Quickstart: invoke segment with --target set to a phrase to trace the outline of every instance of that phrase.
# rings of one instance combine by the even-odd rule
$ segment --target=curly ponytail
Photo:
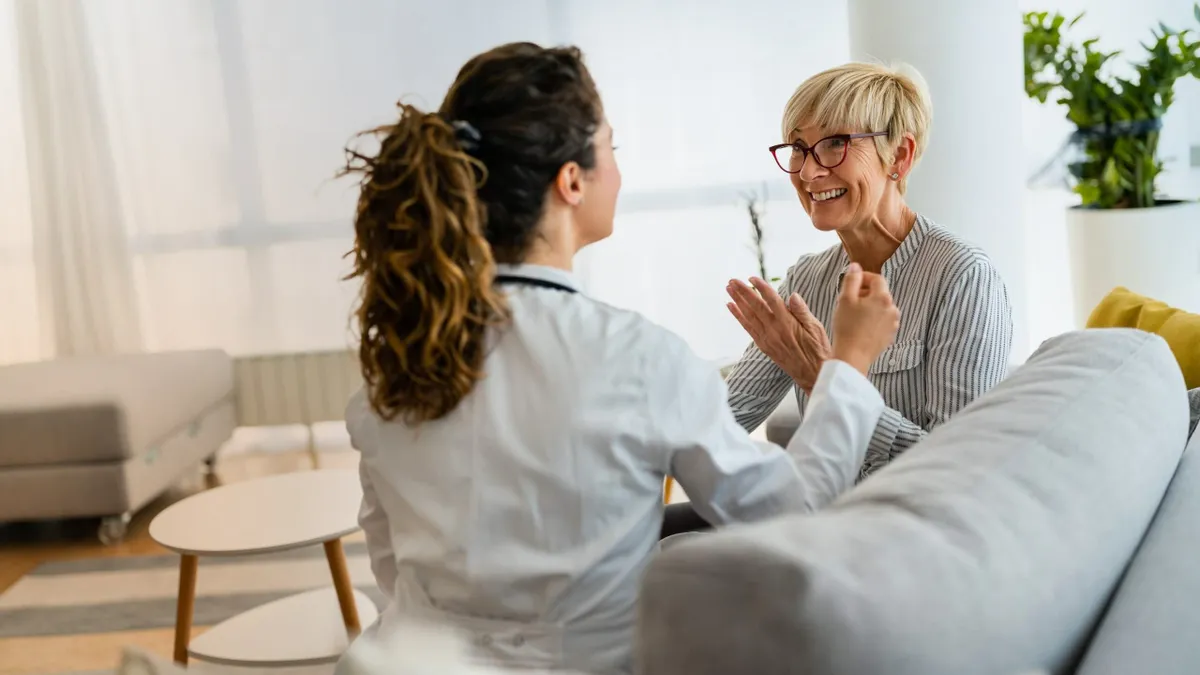
[[[378,414],[389,421],[401,413],[410,424],[440,418],[455,407],[481,377],[487,328],[503,320],[507,312],[503,296],[493,287],[495,263],[483,232],[483,213],[476,190],[486,174],[482,163],[466,154],[457,141],[454,128],[438,115],[424,113],[410,105],[401,104],[399,121],[363,133],[383,136],[379,152],[374,158],[350,149],[344,174],[357,173],[362,176],[355,226],[354,268],[351,276],[363,278],[362,300],[356,313],[361,333],[360,361],[371,404]]]
[[[399,121],[363,133],[381,138],[380,150],[373,157],[350,149],[343,174],[361,174],[361,190],[355,221],[354,269],[349,278],[362,277],[363,287],[357,318],[361,335],[360,362],[371,406],[384,420],[399,417],[411,425],[438,419],[452,411],[481,378],[489,329],[509,319],[505,297],[493,286],[496,262],[521,263],[535,241],[547,191],[565,162],[577,162],[584,170],[595,167],[593,137],[602,119],[599,95],[577,48],[542,48],[532,43],[511,43],[476,56],[463,66],[436,115],[400,103]]]

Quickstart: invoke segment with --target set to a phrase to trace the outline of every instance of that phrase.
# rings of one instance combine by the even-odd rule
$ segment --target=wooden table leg
[[[342,544],[340,538],[324,542],[324,548],[343,617],[348,632],[352,637],[358,635],[361,631],[361,627],[354,596],[354,592]]]
[[[197,573],[198,569],[198,556],[185,554],[181,556],[174,647],[174,659],[177,663],[186,665],[188,661],[188,647],[194,612]]]

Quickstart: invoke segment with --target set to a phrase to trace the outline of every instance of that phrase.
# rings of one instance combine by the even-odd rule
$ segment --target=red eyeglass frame
[[[882,132],[872,132],[848,134],[836,134],[818,140],[812,147],[806,146],[798,141],[773,145],[768,148],[777,166],[787,174],[796,174],[801,172],[810,154],[818,165],[826,169],[834,169],[846,160],[850,143],[853,139],[887,136],[888,132]],[[838,162],[828,165],[820,161],[813,149],[822,142],[839,138],[846,142],[843,148],[843,155]],[[799,167],[796,171],[791,171],[784,167],[776,154],[777,150],[789,147],[799,151],[804,155]]]

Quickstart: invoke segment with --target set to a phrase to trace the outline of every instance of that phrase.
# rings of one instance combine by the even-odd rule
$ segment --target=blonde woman
[[[902,315],[898,337],[870,367],[868,376],[888,405],[869,443],[863,476],[877,470],[1005,377],[1012,341],[1011,309],[1005,285],[986,253],[911,208],[905,201],[906,186],[929,140],[933,109],[924,81],[914,69],[855,62],[819,73],[800,85],[786,105],[782,122],[782,142],[769,148],[777,164],[789,177],[815,228],[836,233],[842,243],[822,252],[801,257],[789,272],[780,290],[797,321],[758,322],[752,310],[779,297],[762,279],[729,282],[730,309],[754,340],[727,380],[735,418],[749,431],[764,421],[790,389],[795,389],[802,416],[818,371],[831,356],[829,331],[841,281],[851,262],[885,278]]]

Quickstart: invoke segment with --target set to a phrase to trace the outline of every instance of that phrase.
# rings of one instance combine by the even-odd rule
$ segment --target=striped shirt
[[[881,270],[902,316],[897,337],[869,369],[868,376],[887,405],[868,447],[862,475],[876,471],[1005,377],[1011,352],[1013,330],[1010,303],[1005,284],[985,253],[920,215],[913,228]],[[739,423],[749,431],[757,427],[774,411],[788,391],[794,387],[802,416],[808,399],[788,375],[752,343],[729,376],[730,404]],[[780,293],[786,298],[793,292],[801,296],[832,338],[832,317],[844,272],[850,261],[841,244],[825,251],[804,256],[789,271]]]

